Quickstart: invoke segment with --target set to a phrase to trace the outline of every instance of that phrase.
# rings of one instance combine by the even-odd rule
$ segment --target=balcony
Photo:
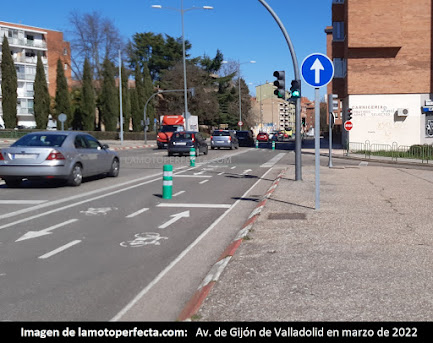
[[[30,57],[26,56],[20,56],[16,55],[13,57],[14,63],[23,63],[36,64],[37,62],[37,57],[35,56]],[[46,57],[42,57],[42,60],[43,64],[47,64],[47,59]]]
[[[24,38],[13,38],[9,37],[8,40],[10,46],[29,47],[37,49],[47,50],[47,45],[45,41],[39,40],[32,40]]]

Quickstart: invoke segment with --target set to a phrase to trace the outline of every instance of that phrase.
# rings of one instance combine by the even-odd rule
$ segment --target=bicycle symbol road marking
[[[117,210],[117,208],[105,207],[107,208],[89,208],[85,211],[80,211],[80,213],[84,213],[87,215],[101,215],[99,214],[105,215],[112,210]]]
[[[159,241],[163,239],[168,239],[168,237],[160,236],[160,234],[159,233],[151,232],[145,232],[143,233],[139,233],[135,235],[134,234],[135,239],[131,241],[126,241],[119,243],[123,247],[141,247],[147,245],[158,245],[162,244]]]

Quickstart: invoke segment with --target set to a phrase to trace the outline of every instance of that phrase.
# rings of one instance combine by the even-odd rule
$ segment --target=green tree
[[[102,74],[103,79],[101,93],[99,99],[99,112],[106,131],[116,131],[119,114],[119,97],[115,83],[115,65],[106,58],[103,63]]]
[[[122,62],[121,70],[121,74],[122,94],[122,101],[123,123],[123,130],[127,132],[129,131],[130,122],[131,114],[131,106],[129,90],[129,83],[128,85],[129,74],[125,68],[124,67]]]
[[[55,103],[55,107],[56,115],[63,113],[67,115],[67,119],[64,125],[65,129],[69,128],[72,122],[71,113],[70,95],[69,94],[67,81],[65,76],[62,62],[59,57],[57,63],[56,86]]]
[[[146,63],[145,65],[144,63],[143,72],[143,112],[142,112],[144,115],[144,105],[154,92],[154,87],[151,78],[149,70]],[[155,117],[155,111],[154,107],[155,99],[152,99],[148,104],[146,111],[147,118],[149,118],[150,126],[150,130],[153,126],[153,121]]]
[[[16,70],[14,64],[9,46],[8,39],[4,35],[2,46],[2,58],[1,65],[2,81],[1,85],[2,91],[2,98],[3,118],[6,128],[12,128],[16,127],[17,123],[17,87],[18,87]]]
[[[181,38],[174,38],[168,35],[164,38],[162,34],[155,34],[152,32],[148,32],[144,33],[135,33],[128,45],[128,53],[131,65],[134,69],[136,63],[140,64],[140,69],[143,70],[145,65],[146,64],[150,72],[151,80],[160,80],[160,72],[174,66],[177,62],[182,60],[183,51]],[[186,40],[185,43],[185,49],[186,57],[189,57],[188,52],[191,48],[190,42]]]
[[[131,112],[132,120],[132,127],[134,132],[140,132],[142,128],[141,124],[141,120],[143,120],[143,113],[140,109],[137,93],[137,89],[132,88],[130,91]]]
[[[48,121],[48,117],[50,113],[50,107],[51,99],[49,94],[46,76],[44,66],[40,55],[38,52],[37,59],[36,72],[34,86],[34,115],[36,123],[36,127],[39,129],[46,129]]]
[[[71,110],[72,116],[71,125],[74,131],[75,130],[83,130],[83,120],[82,103],[82,87],[78,87],[73,89],[72,89],[70,94],[71,98]]]
[[[93,86],[92,70],[89,62],[87,57],[84,62],[83,69],[83,79],[81,95],[81,108],[82,124],[83,130],[90,131],[94,130],[95,126],[95,113],[96,107],[95,94],[95,90]]]

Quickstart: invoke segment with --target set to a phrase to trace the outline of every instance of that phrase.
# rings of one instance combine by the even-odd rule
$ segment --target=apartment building
[[[277,88],[272,83],[266,82],[267,83],[257,86],[256,87],[256,101],[253,105],[253,112],[256,113],[257,122],[259,125],[259,130],[270,132],[277,130],[284,130],[290,128],[295,129],[295,107],[292,103],[276,97],[273,91]],[[286,98],[288,98],[290,93],[286,92]]]
[[[45,68],[50,96],[54,97],[56,89],[56,76],[57,62],[60,57],[64,68],[65,75],[69,85],[71,80],[71,64],[70,43],[64,41],[62,32],[4,22],[0,21],[0,61],[1,59],[1,47],[4,35],[6,36],[10,47],[18,77],[17,124],[28,127],[32,127],[36,125],[33,114],[34,93],[33,88],[36,71],[37,55],[39,51]],[[0,116],[2,116],[2,109],[0,105]],[[0,75],[0,85],[1,83],[1,73]],[[0,91],[0,101],[1,99],[1,89]]]
[[[341,102],[343,123],[347,118],[347,109],[351,107],[353,115],[352,119],[353,127],[349,132],[343,131],[343,141],[376,144],[392,144],[405,145],[433,143],[433,103],[432,99],[433,81],[432,0],[419,0],[413,1],[397,0],[332,0],[332,27],[326,28],[328,42],[327,55],[333,59],[335,70],[334,80],[328,87],[328,93],[337,94]]]

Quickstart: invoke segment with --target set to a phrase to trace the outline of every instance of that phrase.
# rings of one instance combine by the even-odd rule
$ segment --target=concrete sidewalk
[[[433,172],[429,170],[375,167],[371,166],[336,168],[321,167],[321,189],[320,210],[315,210],[314,195],[314,166],[303,168],[303,181],[294,181],[294,166],[289,166],[246,238],[240,245],[192,320],[203,321],[433,321],[433,226],[431,216],[431,203],[433,199]]]

